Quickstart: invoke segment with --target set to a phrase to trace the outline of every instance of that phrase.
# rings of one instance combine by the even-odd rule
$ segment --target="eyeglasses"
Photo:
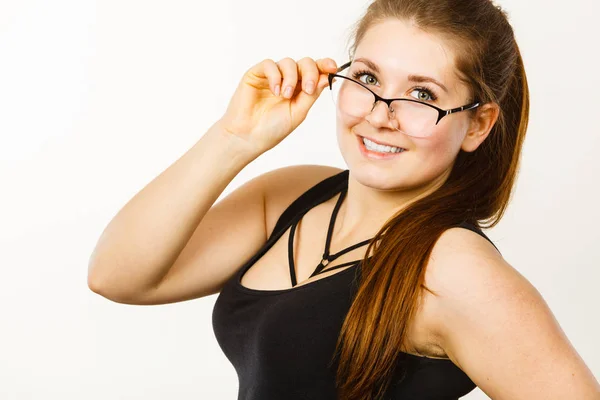
[[[437,125],[442,118],[450,114],[473,109],[480,106],[480,102],[476,102],[452,109],[444,110],[434,105],[421,100],[405,98],[387,99],[381,97],[361,82],[353,78],[368,74],[364,72],[354,73],[352,77],[348,76],[348,71],[341,73],[351,65],[351,61],[339,67],[336,74],[332,73],[328,75],[329,86],[333,101],[339,112],[354,118],[363,118],[374,110],[377,102],[381,101],[387,104],[389,119],[393,128],[413,137],[426,137],[432,135],[431,127]]]

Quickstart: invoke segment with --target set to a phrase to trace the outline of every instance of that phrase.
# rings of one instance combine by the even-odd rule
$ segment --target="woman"
[[[146,187],[111,222],[97,248],[90,272],[90,287],[108,298],[128,304],[161,304],[192,299],[220,292],[214,307],[213,324],[217,340],[239,375],[239,399],[457,399],[478,386],[493,399],[600,399],[600,386],[569,342],[537,290],[506,261],[480,228],[482,220],[495,227],[506,208],[513,188],[528,120],[529,104],[527,81],[520,52],[504,12],[487,0],[375,0],[357,25],[348,63],[338,68],[332,59],[266,60],[247,70],[225,113],[190,151]],[[253,179],[213,206],[222,191],[245,166],[285,138],[301,123],[325,87],[332,93],[337,109],[337,139],[348,170],[322,166],[296,166],[275,170]],[[129,263],[126,268],[105,261],[136,222],[150,220],[163,241],[153,243],[143,256],[120,255],[120,259],[137,260],[138,268]]]

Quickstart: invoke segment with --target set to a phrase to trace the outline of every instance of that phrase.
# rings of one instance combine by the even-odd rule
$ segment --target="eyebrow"
[[[430,82],[435,84],[442,88],[446,92],[448,93],[448,88],[440,82],[434,78],[421,75],[412,74],[408,76],[408,81],[417,83],[424,82]],[[365,64],[377,73],[381,73],[379,67],[375,63],[368,59],[364,58],[358,58],[353,61],[356,62],[361,62]]]

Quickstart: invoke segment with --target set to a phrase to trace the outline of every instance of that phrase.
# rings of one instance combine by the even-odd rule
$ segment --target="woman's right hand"
[[[327,58],[315,61],[307,56],[296,63],[292,58],[285,58],[276,63],[268,58],[252,67],[245,73],[234,94],[224,115],[218,122],[224,131],[240,139],[242,147],[254,155],[258,156],[275,146],[294,130],[306,117],[309,110],[328,83],[328,73],[336,73],[337,66],[334,60]],[[314,82],[312,91],[307,87],[310,81]],[[290,93],[284,92],[287,86],[291,87]]]

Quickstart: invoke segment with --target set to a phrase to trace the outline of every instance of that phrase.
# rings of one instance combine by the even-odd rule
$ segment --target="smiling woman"
[[[356,24],[347,62],[339,67],[332,59],[264,60],[246,70],[223,115],[188,153],[146,187],[110,222],[95,252],[88,280],[95,291],[122,303],[161,304],[192,299],[219,292],[212,314],[215,337],[239,376],[239,399],[455,400],[478,387],[495,400],[600,399],[598,382],[570,344],[538,291],[509,264],[481,228],[497,225],[508,206],[515,184],[529,119],[529,91],[523,59],[505,12],[489,0],[374,0]],[[324,89],[334,100],[337,142],[348,169],[309,165],[286,167],[260,175],[214,205],[215,199],[244,166],[279,143],[298,127]]]

